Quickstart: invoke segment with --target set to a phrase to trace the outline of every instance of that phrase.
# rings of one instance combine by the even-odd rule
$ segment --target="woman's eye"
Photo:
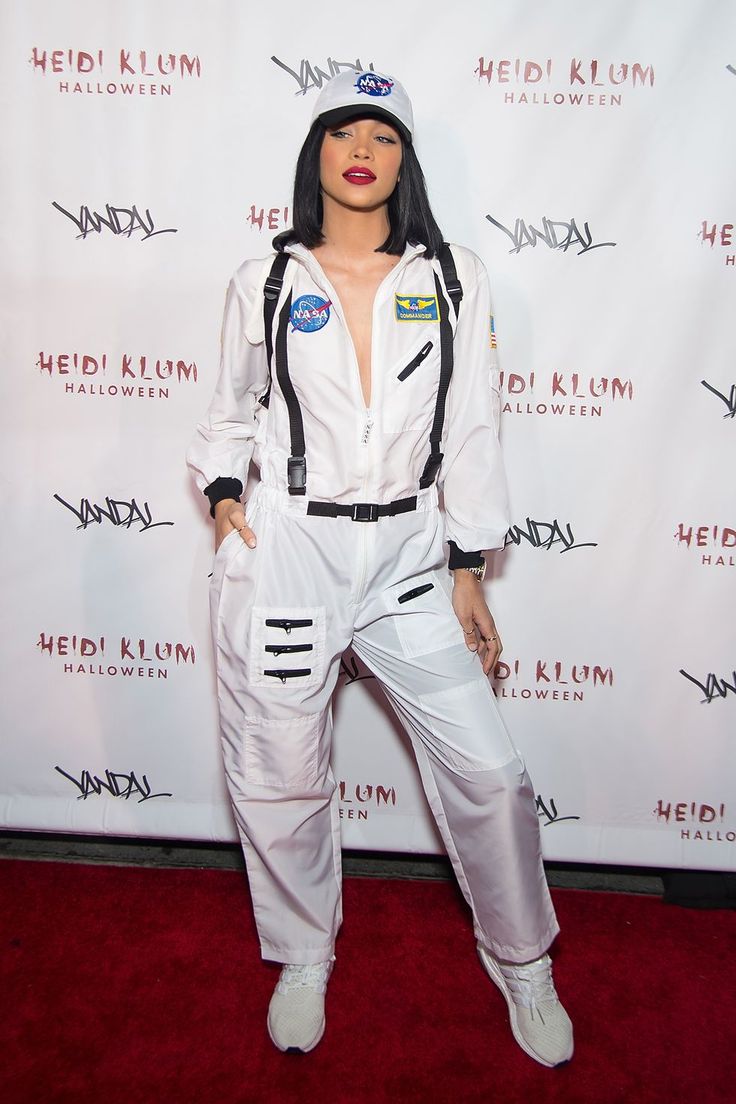
[[[390,136],[378,135],[377,140],[382,143],[391,144],[396,144],[396,140]]]

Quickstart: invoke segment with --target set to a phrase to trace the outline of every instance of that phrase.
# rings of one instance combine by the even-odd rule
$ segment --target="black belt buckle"
[[[375,503],[354,503],[352,509],[352,520],[359,522],[376,522],[379,517],[379,505]]]

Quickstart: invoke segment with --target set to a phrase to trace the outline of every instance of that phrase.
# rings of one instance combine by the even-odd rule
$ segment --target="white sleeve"
[[[198,486],[202,491],[219,477],[238,478],[245,488],[257,424],[256,416],[258,399],[266,390],[268,383],[267,358],[262,328],[252,322],[262,295],[261,265],[250,262],[234,275],[228,287],[221,335],[221,354],[219,375],[213,396],[204,419],[198,424],[185,456]],[[256,278],[245,280],[245,290],[238,276],[244,272]]]
[[[468,265],[469,287],[462,276],[464,296],[460,304],[454,344],[454,370],[449,390],[446,416],[444,457],[441,472],[444,488],[447,539],[455,542],[464,552],[502,548],[510,524],[507,486],[499,439],[500,400],[498,358],[491,326],[491,304],[487,273],[481,261],[466,249],[461,253],[473,260],[472,270]]]

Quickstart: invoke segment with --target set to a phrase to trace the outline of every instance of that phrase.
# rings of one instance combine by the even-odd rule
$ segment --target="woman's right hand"
[[[256,544],[256,537],[254,533],[246,524],[243,506],[238,501],[231,499],[223,499],[215,505],[215,551],[216,553],[225,537],[234,529],[239,530],[241,537],[250,548],[254,548]]]

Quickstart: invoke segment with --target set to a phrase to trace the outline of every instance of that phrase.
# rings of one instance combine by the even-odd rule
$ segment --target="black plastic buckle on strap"
[[[460,281],[457,277],[444,280],[448,295],[455,305],[459,304],[463,297],[463,290]]]
[[[379,504],[373,503],[356,503],[352,505],[352,514],[350,515],[353,521],[360,522],[377,522],[379,515]]]
[[[420,479],[420,488],[425,489],[434,483],[441,466],[444,454],[439,453],[429,455]]]
[[[306,492],[306,460],[305,456],[297,457],[290,456],[287,461],[288,490],[290,495],[304,495]]]
[[[264,283],[264,297],[269,300],[278,299],[283,285],[283,276],[274,278],[274,277],[269,276]]]

